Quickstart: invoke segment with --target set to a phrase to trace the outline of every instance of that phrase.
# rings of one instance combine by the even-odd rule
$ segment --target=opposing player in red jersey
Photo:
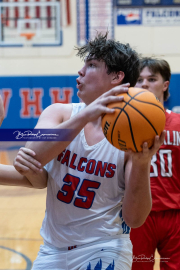
[[[176,270],[180,269],[180,167],[179,163],[180,151],[180,115],[166,109],[166,126],[165,124],[166,136],[164,142],[156,154],[152,157],[151,164],[151,170],[150,174],[151,180],[152,202],[153,200],[152,210],[145,222],[141,227],[131,230],[131,239],[133,246],[133,263],[132,270],[152,270],[154,265],[155,260],[154,256],[156,247],[160,255],[160,270]],[[162,104],[169,98],[169,84],[171,75],[171,71],[169,65],[165,60],[149,58],[143,58],[141,61],[140,76],[136,85],[136,87],[147,89],[155,94]]]

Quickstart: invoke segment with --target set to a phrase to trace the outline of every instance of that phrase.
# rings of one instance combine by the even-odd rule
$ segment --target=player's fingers
[[[119,85],[111,89],[104,94],[104,96],[115,95],[119,95],[117,94],[128,92],[128,90],[130,85],[129,83],[125,83],[127,84]]]
[[[161,144],[161,141],[159,136],[157,136],[159,135],[155,136],[154,144],[156,148],[157,146],[159,148]]]
[[[31,171],[31,172],[35,173],[39,173],[42,172],[42,169],[40,169],[36,167],[31,164],[26,164],[18,163],[17,160],[14,164],[15,169],[22,174],[23,173],[24,175]]]
[[[31,171],[32,172],[36,174],[37,173],[42,172],[42,169],[38,170],[40,169],[37,170],[36,166],[34,169],[33,166],[31,170],[31,168],[17,162],[15,162],[14,166],[18,172],[22,174],[23,175],[25,175]]]
[[[159,147],[163,144],[165,137],[166,133],[165,129],[161,134],[162,135],[158,136],[155,137],[154,146],[159,149]]]
[[[102,115],[101,113],[102,117],[106,114],[111,114],[115,112],[115,109],[111,109],[107,107],[103,107],[101,111]]]
[[[15,162],[14,166],[18,172],[22,174],[23,175],[24,175],[28,172],[29,172],[30,169],[25,166],[21,164],[16,164]]]
[[[125,85],[120,85],[115,87],[109,91],[109,95],[117,95],[121,93],[125,93],[128,92],[129,86],[129,84]]]
[[[163,132],[163,136],[162,134],[160,138],[158,135],[155,136],[154,143],[151,149],[150,148],[152,155],[156,153],[161,145],[163,143],[165,134]]]
[[[18,155],[15,160],[14,162],[14,166],[16,169],[16,170],[20,171],[18,170],[22,169],[22,165],[24,169],[26,167],[27,169],[25,170],[27,173],[28,169],[32,170],[32,171],[37,173],[41,171],[41,167],[39,167],[30,162],[26,160],[22,157],[19,155]]]
[[[160,142],[162,145],[165,139],[166,133],[165,129],[161,134],[160,138]]]
[[[35,156],[36,154],[33,150],[23,147],[22,148],[21,146],[20,151],[22,151],[27,154],[31,156]]]
[[[148,154],[149,150],[147,141],[146,143],[145,141],[143,144],[143,149],[142,150],[143,154]]]
[[[125,99],[124,98],[123,96],[106,96],[108,97],[104,97],[101,101],[101,104],[105,105],[115,102],[121,102]]]
[[[41,163],[39,162],[35,159],[22,151],[19,151],[17,157],[17,158],[20,157],[22,158],[21,161],[25,160],[39,168],[41,168]]]

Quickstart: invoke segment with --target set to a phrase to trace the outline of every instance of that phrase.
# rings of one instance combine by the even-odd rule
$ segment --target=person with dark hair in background
[[[78,97],[84,102],[73,104],[53,104],[46,108],[41,115],[37,124],[36,128],[50,128],[69,130],[71,138],[62,141],[44,142],[29,142],[25,145],[36,152],[37,160],[44,166],[48,173],[48,180],[45,174],[43,183],[47,183],[47,198],[45,218],[42,225],[41,232],[44,242],[33,265],[33,270],[42,270],[46,269],[53,270],[88,270],[103,269],[130,270],[132,262],[132,245],[129,237],[130,227],[137,227],[143,224],[151,209],[150,179],[149,175],[151,158],[159,148],[163,141],[165,134],[155,137],[153,148],[148,149],[147,142],[144,142],[141,153],[122,152],[111,145],[104,136],[101,126],[101,115],[105,113],[111,113],[115,111],[105,106],[110,103],[123,101],[123,97],[116,96],[127,91],[129,86],[134,86],[139,76],[139,56],[130,46],[107,38],[107,34],[103,35],[99,33],[96,37],[81,48],[77,48],[79,56],[84,60],[84,66],[79,70],[77,79]],[[19,152],[14,162],[15,168],[26,176],[32,184],[37,179],[30,172],[23,173],[24,166],[29,166],[30,160],[23,155],[27,150],[23,148]]]
[[[166,136],[164,142],[156,154],[152,157],[150,177],[151,181],[152,203],[152,209],[144,224],[141,227],[131,230],[130,236],[133,246],[133,261],[132,270],[153,270],[155,258],[154,257],[156,247],[160,255],[160,270],[176,270],[180,269],[180,168],[179,164],[180,150],[180,114],[177,114],[169,110],[166,110],[166,126],[165,124]],[[140,65],[140,75],[136,84],[136,87],[142,88],[154,93],[163,105],[169,96],[169,86],[171,75],[171,71],[168,62],[162,59],[148,58],[142,58]]]

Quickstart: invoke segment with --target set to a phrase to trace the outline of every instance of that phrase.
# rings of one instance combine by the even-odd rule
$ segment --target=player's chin
[[[77,96],[81,99],[84,97],[88,96],[87,95],[85,92],[85,91],[78,89]]]
[[[79,89],[77,92],[77,97],[78,95],[79,99],[82,99],[82,93]]]
[[[80,101],[86,103],[85,100],[84,96],[82,92],[78,90],[77,95]]]

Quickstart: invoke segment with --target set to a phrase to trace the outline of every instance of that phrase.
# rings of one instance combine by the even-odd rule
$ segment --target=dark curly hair
[[[158,73],[161,75],[164,81],[170,81],[171,75],[171,70],[169,65],[167,61],[162,59],[159,59],[151,57],[144,57],[140,59],[140,72],[146,67],[148,67],[151,72],[155,74]],[[166,101],[170,95],[169,92],[169,86],[165,92],[164,90],[164,101]]]
[[[107,68],[107,73],[109,74],[113,72],[118,73],[116,72],[123,71],[125,75],[123,80],[123,84],[129,82],[131,87],[135,86],[136,83],[139,76],[139,56],[137,52],[131,48],[129,44],[123,44],[117,41],[111,39],[107,39],[108,32],[104,35],[98,32],[94,40],[87,41],[87,44],[79,48],[75,47],[76,50],[78,50],[77,56],[84,60],[86,58],[87,60],[93,58],[104,61]]]

